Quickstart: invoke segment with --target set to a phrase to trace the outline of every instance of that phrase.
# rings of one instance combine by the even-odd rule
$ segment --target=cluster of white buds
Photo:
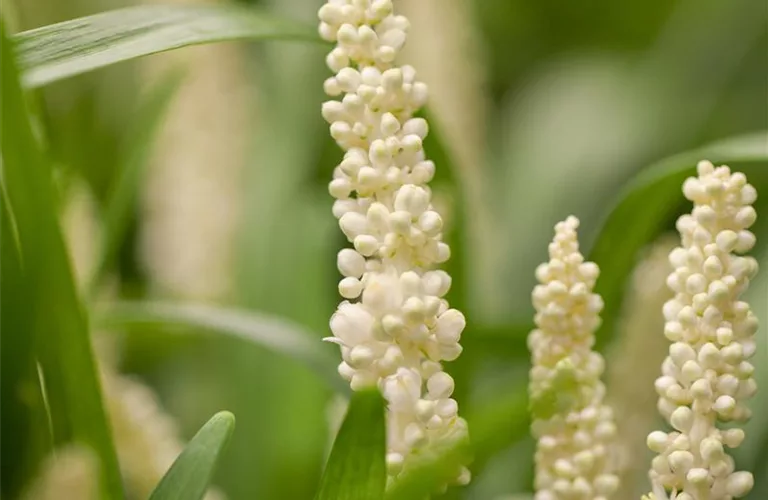
[[[756,236],[747,229],[755,222],[756,212],[751,205],[758,195],[742,173],[732,173],[727,166],[715,167],[708,161],[698,163],[698,178],[688,178],[683,185],[683,193],[694,205],[692,213],[678,218],[677,228],[681,235],[681,246],[672,251],[669,258],[675,270],[668,276],[667,284],[676,296],[664,305],[663,312],[666,322],[664,334],[671,343],[668,356],[662,364],[662,375],[656,382],[659,410],[673,428],[674,432],[655,431],[648,436],[648,447],[659,454],[653,459],[650,474],[656,499],[699,500],[727,500],[744,497],[752,488],[753,478],[749,472],[735,472],[734,461],[724,449],[740,446],[745,433],[737,427],[718,429],[717,422],[744,421],[751,416],[744,402],[756,392],[756,384],[752,376],[755,367],[747,361],[756,351],[757,320],[748,304],[739,299],[758,269],[754,258],[735,255],[749,251],[754,245]]]
[[[409,66],[397,67],[393,62],[404,43],[409,24],[405,17],[393,14],[392,0],[329,0],[319,11],[321,37],[337,44],[327,57],[327,65],[336,75],[325,81],[325,92],[332,97],[344,97],[323,103],[322,116],[329,122],[331,135],[345,152],[343,160],[336,168],[328,189],[334,198],[333,212],[352,247],[339,251],[337,265],[344,278],[339,283],[339,293],[345,298],[329,323],[334,336],[327,339],[340,345],[343,359],[338,371],[356,390],[377,384],[388,403],[388,471],[391,479],[401,473],[415,456],[424,457],[432,447],[467,437],[466,422],[458,416],[458,405],[451,396],[455,383],[439,363],[456,359],[462,351],[458,342],[466,321],[461,312],[450,308],[444,297],[452,284],[449,274],[433,267],[449,259],[450,249],[442,240],[442,220],[431,204],[431,192],[427,184],[435,174],[435,164],[426,159],[422,143],[428,132],[427,121],[412,114],[427,102],[427,85],[416,80],[415,70]],[[468,469],[457,470],[456,482],[469,482]]]
[[[550,262],[537,267],[536,276],[540,284],[535,287],[532,297],[536,312],[535,320],[537,327],[529,336],[528,345],[533,357],[529,388],[533,421],[532,432],[538,441],[535,459],[535,500],[605,500],[618,489],[618,478],[613,471],[613,442],[617,432],[611,409],[603,404],[605,388],[600,378],[604,370],[604,358],[592,350],[595,329],[600,325],[599,313],[604,305],[600,296],[592,292],[600,270],[595,263],[585,261],[579,250],[576,230],[579,222],[574,216],[556,225],[554,241],[549,245]]]

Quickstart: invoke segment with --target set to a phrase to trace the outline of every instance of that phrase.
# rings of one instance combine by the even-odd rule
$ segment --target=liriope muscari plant
[[[324,91],[334,99],[322,104],[322,115],[330,124],[330,134],[346,153],[334,172],[328,189],[335,200],[333,212],[352,247],[340,250],[336,263],[343,277],[338,286],[343,299],[329,324],[334,336],[327,339],[340,345],[342,357],[339,372],[355,390],[377,385],[387,402],[387,468],[390,479],[394,479],[418,459],[430,455],[429,450],[465,439],[467,433],[466,422],[458,416],[457,402],[451,398],[455,382],[441,367],[441,362],[457,359],[462,349],[458,342],[466,323],[462,313],[450,307],[444,297],[452,284],[450,275],[434,267],[450,258],[449,246],[442,241],[443,221],[432,205],[428,182],[434,177],[435,165],[425,157],[422,142],[428,132],[428,122],[413,115],[427,100],[427,85],[417,80],[413,66],[398,66],[394,60],[405,42],[409,24],[406,18],[394,14],[391,0],[329,0],[319,11],[321,37],[337,44],[325,61],[335,75],[325,80]],[[456,471],[455,482],[468,483],[469,471],[463,467]]]
[[[601,355],[593,351],[594,333],[600,322],[599,314],[603,306],[602,298],[592,291],[599,274],[598,265],[586,261],[580,252],[576,232],[579,222],[574,216],[556,225],[554,239],[549,246],[549,262],[539,266],[536,271],[538,283],[531,296],[536,310],[535,321],[537,328],[529,334],[528,343],[532,356],[529,391],[533,421],[532,432],[537,440],[535,459],[535,500],[585,499],[606,500],[618,489],[618,478],[615,473],[614,442],[616,430],[611,409],[603,403],[606,388],[600,380],[605,364]]]
[[[671,343],[668,356],[662,364],[662,376],[657,379],[658,409],[674,430],[670,432],[654,431],[648,437],[648,447],[659,455],[653,458],[650,474],[655,499],[696,500],[727,500],[744,497],[753,487],[753,478],[750,472],[736,471],[733,459],[725,449],[738,447],[746,437],[744,431],[736,426],[720,427],[717,422],[743,422],[751,416],[744,402],[757,392],[753,366],[748,360],[756,351],[757,319],[746,302],[738,300],[757,271],[756,259],[738,255],[747,252],[755,245],[755,235],[748,230],[757,218],[752,205],[758,195],[742,173],[732,173],[727,166],[716,167],[704,160],[698,164],[698,176],[687,179],[683,187],[684,196],[695,204],[692,213],[679,218],[676,225],[681,235],[681,244],[671,252],[669,258],[674,269],[666,283],[676,295],[664,305],[665,335]]]
[[[749,358],[756,352],[757,320],[747,303],[738,299],[758,270],[756,259],[739,255],[751,251],[756,239],[749,229],[757,218],[752,204],[758,195],[742,173],[732,173],[727,166],[716,167],[704,160],[697,165],[698,176],[685,180],[682,193],[695,204],[692,213],[677,219],[682,244],[670,253],[669,260],[674,268],[666,283],[675,296],[663,305],[664,335],[672,343],[655,386],[659,395],[658,409],[674,430],[652,432],[647,439],[649,448],[656,453],[649,474],[653,491],[644,499],[661,500],[729,500],[746,496],[753,487],[753,478],[750,472],[735,471],[735,462],[724,449],[738,447],[745,438],[743,430],[734,426],[722,429],[717,422],[743,422],[751,416],[745,403],[757,390]],[[603,404],[604,387],[600,380],[604,365],[602,357],[591,350],[603,300],[591,291],[600,272],[594,263],[585,262],[578,249],[576,234],[578,220],[572,217],[556,225],[556,235],[549,248],[550,261],[536,269],[538,284],[533,293],[537,327],[528,338],[533,360],[529,387],[533,420],[532,431],[537,440],[535,488],[536,500],[609,499],[619,485],[613,467],[615,426],[610,408]]]

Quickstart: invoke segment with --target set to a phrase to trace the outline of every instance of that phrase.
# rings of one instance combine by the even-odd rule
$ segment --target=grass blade
[[[173,72],[151,89],[141,105],[127,140],[126,152],[122,161],[113,187],[107,199],[104,216],[104,232],[98,260],[88,288],[89,295],[93,297],[113,262],[124,240],[132,209],[134,208],[143,173],[169,106],[183,79],[183,72]]]
[[[332,387],[341,392],[346,392],[348,387],[345,381],[337,374],[336,367],[338,362],[331,349],[324,349],[319,345],[314,336],[299,325],[284,319],[255,312],[194,304],[180,304],[157,302],[119,302],[106,305],[95,313],[95,323],[104,327],[121,327],[133,325],[152,325],[169,328],[181,327],[233,336],[296,360],[318,373]]]
[[[224,411],[216,414],[202,427],[187,445],[157,486],[149,500],[201,500],[205,494],[215,469],[216,465],[234,430],[235,420],[233,413]]]
[[[192,45],[237,40],[293,40],[320,41],[314,28],[292,21],[278,18],[261,10],[231,5],[154,5],[125,8],[67,21],[23,32],[14,36],[26,87],[37,87],[113,64],[165,51]]]
[[[101,461],[102,483],[102,498],[122,499],[121,480],[109,428],[102,405],[101,391],[90,343],[87,319],[77,293],[68,257],[57,218],[51,166],[33,131],[31,120],[19,82],[12,50],[3,25],[1,29],[2,127],[0,133],[3,170],[3,187],[8,198],[10,211],[14,217],[30,307],[34,317],[31,331],[3,331],[4,335],[30,335],[34,340],[38,359],[45,375],[46,393],[51,415],[54,442],[58,444],[76,441],[91,447]]]
[[[4,333],[0,338],[0,405],[2,412],[0,423],[0,461],[3,479],[0,485],[0,495],[15,499],[25,485],[25,481],[35,473],[40,462],[51,450],[51,438],[47,423],[47,414],[38,377],[34,348],[34,338],[24,333],[33,331],[34,317],[23,271],[12,220],[7,206],[5,193],[0,190],[0,210],[2,219],[0,223],[0,248],[2,276],[0,280],[0,330]]]
[[[316,500],[354,500],[363,499],[372,500],[383,499],[386,483],[385,452],[386,437],[384,401],[377,390],[353,393],[346,417],[337,435],[322,477]]]
[[[602,313],[603,323],[597,334],[597,343],[599,348],[603,346],[612,338],[621,307],[621,298],[640,250],[649,243],[680,213],[685,201],[682,195],[682,183],[688,176],[695,175],[695,167],[698,161],[706,159],[717,165],[726,164],[745,173],[750,181],[760,193],[768,192],[768,147],[768,135],[763,132],[731,139],[666,159],[645,169],[626,188],[603,224],[588,258],[600,265],[601,275],[594,291],[606,299],[606,305]],[[759,215],[768,204],[768,197],[762,195],[755,207]],[[757,224],[763,228],[768,221],[760,219]],[[759,237],[758,244],[765,244]],[[756,227],[755,232],[759,234],[761,230]]]

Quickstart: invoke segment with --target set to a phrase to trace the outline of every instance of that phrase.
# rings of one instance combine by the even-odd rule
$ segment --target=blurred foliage
[[[465,188],[451,143],[442,139],[442,124],[433,116],[426,145],[440,172],[434,186],[449,211],[453,284],[450,300],[469,314],[462,358],[447,369],[455,376],[460,407],[470,423],[474,451],[473,483],[462,491],[450,490],[445,497],[485,500],[530,490],[531,455],[525,393],[528,360],[524,342],[533,315],[529,295],[554,223],[572,212],[581,218],[585,251],[603,265],[609,324],[615,324],[627,280],[640,249],[668,228],[685,207],[677,186],[702,146],[721,139],[768,128],[766,115],[768,7],[763,0],[647,0],[571,2],[564,0],[442,0],[466,6],[465,29],[478,38],[482,72],[476,98],[488,104],[483,143],[472,145],[484,153],[484,162],[470,167],[485,189],[479,197]],[[50,155],[61,205],[68,203],[70,186],[84,179],[97,205],[97,218],[107,232],[117,218],[122,226],[112,242],[95,297],[99,299],[190,300],[282,318],[298,328],[323,359],[336,360],[336,348],[321,343],[337,300],[335,254],[345,243],[332,216],[325,184],[341,155],[320,115],[325,46],[301,43],[217,44],[207,59],[199,49],[184,49],[162,69],[182,67],[180,88],[157,87],[145,60],[126,62],[32,91],[38,139]],[[256,344],[229,336],[167,335],[167,329],[139,322],[123,327],[97,325],[91,335],[118,341],[121,368],[151,384],[188,438],[212,414],[224,407],[237,415],[238,425],[213,481],[231,499],[312,499],[332,440],[334,392],[317,374]],[[186,287],[164,288],[147,264],[142,233],[153,213],[147,210],[147,181],[134,179],[138,191],[115,216],[112,203],[130,167],[149,175],[159,166],[149,158],[164,139],[142,133],[196,105],[223,95],[241,95],[230,86],[198,86],[200,74],[228,71],[250,98],[236,106],[211,107],[169,132],[181,137],[179,152],[162,155],[165,162],[196,156],[210,160],[210,176],[223,175],[225,163],[240,173],[232,193],[213,191],[209,178],[179,177],[164,186],[168,198],[191,192],[199,209],[186,217],[217,217],[219,204],[233,199],[240,208],[232,241],[231,290],[216,296],[196,297]],[[8,390],[15,380],[36,378],[28,353],[7,364],[9,329],[25,320],[27,296],[13,244],[3,191],[2,317],[3,497],[14,495],[51,443],[19,435],[29,456],[9,463],[7,429],[34,425],[26,414],[40,415],[41,394],[29,393],[21,400]],[[132,0],[3,0],[3,22],[16,32],[132,4]],[[738,460],[757,472],[768,468],[768,419],[757,409]],[[321,0],[239,1],[312,26]],[[652,183],[625,199],[640,169],[683,151],[697,152],[672,165],[677,173],[663,186]],[[226,140],[226,134],[239,134],[246,151],[207,152],[195,134]],[[767,273],[763,272],[749,294],[762,324],[768,323]],[[181,235],[169,225],[164,238],[183,240],[183,248],[206,247],[205,234]],[[223,131],[209,125],[233,117],[236,110],[248,116],[240,128]],[[766,220],[756,230],[763,247],[758,256],[768,268]],[[767,187],[764,156],[748,163]],[[487,229],[469,207],[479,206],[492,214]],[[602,335],[605,344],[621,341],[621,331],[609,328]],[[239,64],[218,67],[210,59],[233,57]],[[608,218],[611,235],[598,232],[621,199],[626,202]],[[479,262],[471,248],[488,249],[488,262]],[[181,320],[173,330],[187,333],[197,328]],[[755,499],[768,487],[758,472]],[[768,370],[760,369],[758,385],[768,387]],[[764,136],[755,136],[753,147],[768,149]],[[754,408],[764,408],[768,401],[762,390]],[[764,334],[759,354],[768,353]],[[207,273],[204,264],[192,272]],[[104,239],[93,234],[92,245]]]

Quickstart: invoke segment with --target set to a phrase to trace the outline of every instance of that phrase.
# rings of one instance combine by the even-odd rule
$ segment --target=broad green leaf
[[[27,335],[35,342],[36,354],[44,376],[46,400],[49,406],[54,443],[59,444],[77,441],[90,446],[99,457],[102,476],[102,498],[122,499],[121,480],[109,428],[102,405],[101,390],[90,342],[87,319],[76,289],[68,257],[57,218],[51,166],[33,131],[31,119],[19,81],[11,44],[6,38],[3,24],[1,65],[2,81],[2,128],[0,132],[3,170],[3,187],[8,199],[9,210],[14,218],[24,276],[25,293],[35,321],[27,331],[3,331],[3,336]]]
[[[640,250],[652,241],[679,214],[690,209],[682,195],[682,184],[687,177],[695,174],[695,167],[699,160],[709,160],[717,165],[726,164],[745,173],[759,193],[768,193],[768,144],[768,136],[765,131],[720,142],[663,160],[645,169],[628,185],[618,197],[618,201],[604,222],[590,253],[589,258],[600,266],[601,274],[595,289],[605,300],[605,308],[602,313],[603,323],[597,334],[597,344],[600,349],[612,338],[621,306],[621,298]],[[760,207],[765,206],[768,196],[763,196],[758,200],[757,213],[762,213]],[[765,225],[762,219],[757,224]]]
[[[151,495],[149,500],[199,500],[203,498],[207,490],[218,461],[234,430],[235,424],[235,416],[229,412],[223,411],[214,415],[197,433],[186,446],[167,472]]]
[[[323,474],[316,500],[352,500],[365,499],[372,500],[383,499],[386,483],[386,474],[385,459],[386,447],[385,406],[382,397],[376,389],[352,394],[346,417],[337,435]]]
[[[118,167],[118,171],[114,185],[107,199],[104,216],[103,237],[97,263],[88,290],[91,297],[97,292],[97,288],[110,268],[125,237],[132,210],[135,204],[143,173],[168,108],[183,78],[183,73],[172,72],[155,87],[151,88],[141,104],[128,136],[122,162]]]
[[[313,370],[332,387],[344,393],[349,389],[336,371],[337,359],[333,354],[334,349],[326,349],[316,341],[314,336],[300,325],[277,317],[254,312],[195,304],[180,304],[157,302],[118,302],[105,305],[94,312],[94,323],[105,328],[138,325],[152,325],[160,327],[173,328],[184,327],[189,329],[213,332],[231,336],[244,340],[296,360]]]
[[[26,87],[37,87],[113,64],[161,52],[192,45],[239,40],[293,40],[320,41],[313,27],[276,17],[262,10],[231,5],[154,5],[130,7],[63,22],[23,32],[14,36]]]

